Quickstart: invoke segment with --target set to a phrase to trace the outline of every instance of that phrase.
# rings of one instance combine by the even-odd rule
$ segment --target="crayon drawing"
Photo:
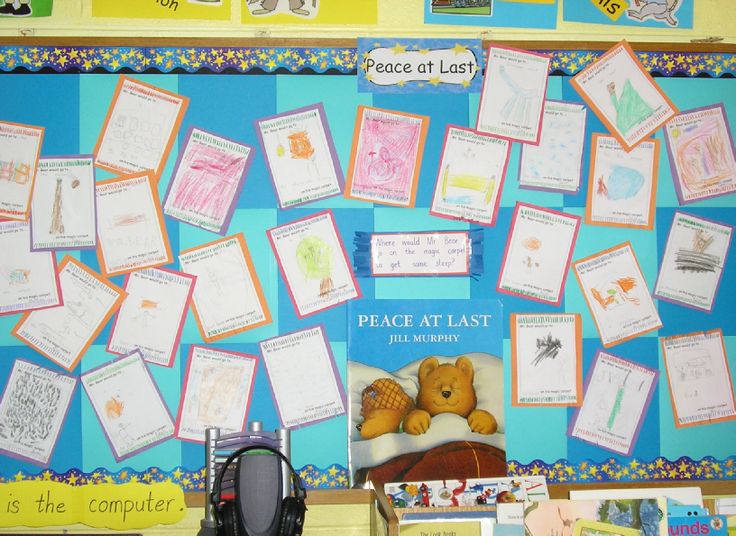
[[[9,183],[13,183],[21,185],[28,183],[30,176],[30,165],[26,163],[20,163],[16,165],[15,161],[11,160],[7,161],[0,161],[0,181],[6,181]]]
[[[608,200],[616,201],[630,199],[637,195],[644,185],[645,179],[639,170],[626,166],[616,165],[611,168],[609,176],[600,175],[596,180],[596,194],[601,196]]]
[[[701,229],[697,229],[693,232],[692,241],[692,248],[681,248],[676,252],[675,259],[675,269],[680,271],[696,273],[711,272],[715,272],[720,267],[721,261],[719,256],[710,254],[706,251],[713,243],[715,237],[710,233]]]
[[[631,129],[640,124],[653,114],[655,110],[652,106],[648,104],[632,84],[630,79],[626,78],[620,93],[618,94],[615,82],[611,82],[606,86],[610,96],[611,102],[615,111],[615,122],[617,128],[623,136],[626,136]]]
[[[333,284],[331,276],[332,270],[332,247],[318,236],[311,235],[302,239],[299,243],[296,250],[296,262],[302,274],[306,280],[311,280],[316,279],[320,280],[319,295],[321,298],[327,296],[333,289]]]
[[[671,132],[671,138],[673,142],[675,152],[674,156],[682,185],[691,192],[698,193],[713,187],[722,181],[732,179],[736,173],[736,168],[729,138],[721,122],[715,119],[711,119],[691,126],[691,128],[676,129]]]
[[[592,296],[604,311],[608,310],[629,304],[636,306],[640,305],[640,299],[632,295],[632,291],[637,287],[636,279],[632,277],[622,277],[610,282],[605,282],[595,286],[590,289]]]
[[[473,197],[480,197],[481,204],[487,206],[492,201],[496,183],[495,175],[490,177],[471,174],[459,173],[452,173],[449,164],[445,166],[441,179],[441,200],[445,203],[456,205],[468,205],[473,204]]]
[[[225,220],[238,187],[248,158],[244,155],[225,152],[214,147],[203,145],[195,145],[192,151],[187,154],[186,161],[181,163],[187,167],[178,182],[178,186],[171,194],[170,205],[173,209],[182,211],[193,212],[218,222]]]
[[[538,107],[536,106],[539,96],[540,89],[537,87],[525,88],[508,72],[505,65],[500,65],[499,69],[499,73],[501,77],[511,91],[510,95],[506,100],[501,110],[501,117],[505,120],[518,124],[527,124],[533,119],[532,114],[536,112]]]

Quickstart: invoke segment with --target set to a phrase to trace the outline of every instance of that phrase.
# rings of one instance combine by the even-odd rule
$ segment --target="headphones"
[[[224,474],[231,464],[247,452],[257,450],[269,452],[279,457],[287,466],[290,471],[294,495],[289,495],[283,498],[280,507],[280,520],[276,526],[272,526],[268,534],[274,536],[301,536],[303,529],[305,514],[307,509],[305,504],[306,492],[302,481],[286,457],[279,451],[264,445],[252,445],[245,447],[239,448],[230,455],[222,465],[215,479],[210,499],[215,520],[217,536],[248,536],[247,528],[244,524],[239,511],[237,498],[233,501],[221,499],[221,491]],[[240,475],[238,470],[236,474],[236,490],[240,487],[238,482]]]

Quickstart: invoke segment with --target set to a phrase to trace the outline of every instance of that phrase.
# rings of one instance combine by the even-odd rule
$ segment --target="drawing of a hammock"
[[[441,183],[441,190],[442,200],[446,202],[457,203],[468,203],[469,199],[465,196],[457,197],[447,197],[447,187],[480,192],[484,194],[484,204],[487,205],[491,202],[495,187],[495,175],[489,178],[470,174],[450,174],[449,165],[446,165],[442,174]]]

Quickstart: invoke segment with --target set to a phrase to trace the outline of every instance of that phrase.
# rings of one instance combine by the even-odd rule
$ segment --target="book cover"
[[[353,485],[364,485],[367,481],[382,482],[437,480],[506,476],[506,467],[503,398],[502,325],[502,306],[498,300],[358,300],[348,305],[348,374],[350,471]]]

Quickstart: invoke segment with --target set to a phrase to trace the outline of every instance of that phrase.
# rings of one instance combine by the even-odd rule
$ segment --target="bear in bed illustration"
[[[375,482],[389,482],[501,476],[506,476],[505,443],[503,405],[503,371],[501,358],[486,353],[472,352],[456,356],[424,356],[392,372],[353,361],[348,361],[350,412],[350,465],[354,485],[362,485],[368,480]]]

